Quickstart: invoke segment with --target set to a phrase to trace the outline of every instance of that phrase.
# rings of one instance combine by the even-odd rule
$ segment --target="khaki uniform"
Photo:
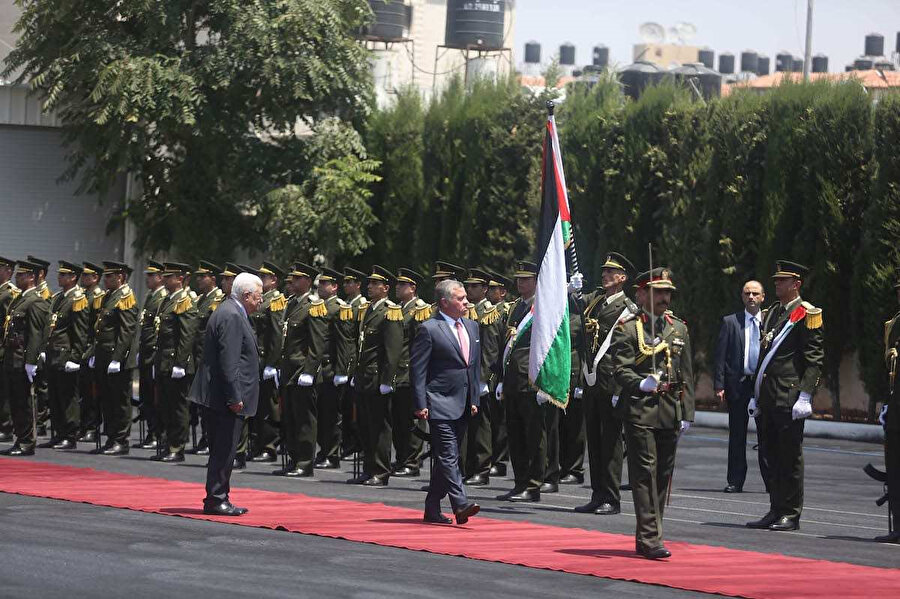
[[[65,366],[68,361],[79,366],[87,345],[90,312],[88,299],[80,287],[76,286],[66,292],[61,291],[54,295],[51,302],[48,321],[43,335],[47,341],[45,348],[45,367],[48,384],[48,394],[51,422],[57,440],[77,441],[80,427],[80,413],[78,399],[78,371],[66,372]]]

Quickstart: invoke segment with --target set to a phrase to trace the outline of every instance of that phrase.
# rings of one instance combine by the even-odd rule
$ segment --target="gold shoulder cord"
[[[642,323],[639,318],[634,320],[637,334],[638,349],[641,354],[635,361],[635,366],[639,365],[649,357],[665,351],[667,373],[671,376],[672,369],[671,356],[667,342],[661,342],[654,347],[652,347],[646,344],[644,334]]]

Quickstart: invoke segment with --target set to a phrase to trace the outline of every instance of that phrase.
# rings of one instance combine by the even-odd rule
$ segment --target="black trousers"
[[[33,449],[35,445],[35,408],[32,388],[24,369],[13,371],[7,370],[3,373],[6,390],[6,394],[9,400],[16,444],[25,449]]]
[[[396,459],[397,469],[406,467],[418,470],[420,460],[424,452],[424,442],[419,437],[412,433],[413,426],[419,426],[419,421],[413,416],[414,406],[411,387],[398,387],[393,394],[391,410],[392,414],[392,431],[393,443]]]
[[[485,399],[487,404],[490,415],[492,460],[491,461],[492,465],[509,461],[508,429],[507,425],[506,408],[503,402],[497,399],[496,400],[495,389],[492,387]]]
[[[628,468],[636,519],[636,544],[643,549],[657,548],[663,544],[663,520],[668,487],[674,468],[677,440],[677,433],[673,430],[656,429],[635,423],[626,422],[625,429],[628,451]]]
[[[753,391],[753,382],[749,377],[737,386],[726,390],[726,396],[729,418],[729,435],[727,480],[728,484],[741,488],[744,486],[748,467],[746,455],[747,431],[749,416],[747,410]]]
[[[620,488],[624,461],[623,422],[620,415],[611,404],[612,396],[602,391],[599,386],[587,388],[584,400],[584,410],[589,459],[590,483],[592,490],[592,501],[620,506]]]
[[[48,384],[48,399],[50,410],[51,423],[56,439],[73,441],[77,441],[80,425],[80,416],[78,398],[78,372],[67,373],[63,370],[49,369],[46,373]]]
[[[0,370],[0,433],[13,434],[13,424],[6,380],[7,373]]]
[[[543,481],[554,484],[558,484],[560,477],[561,444],[560,431],[560,409],[548,402],[540,405],[543,419],[543,434],[546,439],[546,463],[543,477]]]
[[[893,525],[893,530],[897,531],[900,524],[900,429],[890,429],[885,432],[885,464],[886,468],[889,503]],[[891,410],[896,408],[892,405]]]
[[[156,382],[159,387],[159,397],[158,414],[160,426],[160,430],[165,432],[169,453],[178,453],[183,452],[189,436],[190,418],[190,403],[187,397],[193,377],[188,375],[180,379],[174,379],[169,376],[163,376]]]
[[[429,424],[432,450],[435,456],[434,468],[431,472],[429,489],[425,502],[425,513],[430,516],[438,516],[441,511],[440,503],[444,496],[449,496],[451,508],[455,511],[469,504],[463,483],[460,465],[459,448],[460,441],[466,430],[466,417],[455,420],[429,420]]]
[[[316,389],[314,386],[304,387],[292,384],[284,389],[283,412],[284,440],[290,459],[294,466],[307,472],[312,472],[316,455],[316,450],[319,412]]]
[[[229,500],[230,486],[230,480],[233,464],[244,423],[244,419],[226,409],[214,409],[206,408],[206,420],[209,425],[208,435],[210,451],[207,466],[206,497],[203,504],[214,504]]]
[[[340,409],[341,409],[341,434],[342,452],[347,453],[355,451],[361,451],[365,445],[362,440],[361,424],[361,417],[358,402],[358,394],[347,382],[339,388],[342,390]]]
[[[159,423],[159,417],[157,411],[156,383],[152,376],[152,365],[139,366],[139,394],[142,412],[147,424],[148,439],[156,437],[163,432]]]
[[[80,393],[80,417],[81,421],[80,428],[82,434],[89,432],[96,432],[100,426],[101,418],[101,413],[99,401],[99,393],[94,370],[89,368],[86,361],[78,372],[78,381]]]
[[[105,431],[107,438],[107,446],[114,443],[127,444],[130,437],[132,412],[131,397],[132,369],[124,369],[118,373],[112,374],[107,373],[109,362],[96,360],[94,371],[100,392],[100,401]]]
[[[547,438],[542,408],[537,402],[535,392],[508,392],[504,391],[504,400],[507,412],[510,457],[515,481],[515,489],[519,492],[526,490],[538,491],[543,482],[547,467]]]
[[[254,436],[252,451],[257,455],[267,450],[274,454],[280,442],[280,423],[279,392],[274,379],[260,380],[259,405],[257,413],[250,421],[251,431]]]
[[[367,442],[365,448],[364,472],[368,475],[382,478],[391,475],[392,416],[392,401],[393,393],[382,395],[378,392],[359,394],[359,400],[365,422],[363,439]]]
[[[559,449],[560,475],[564,477],[568,475],[574,475],[582,480],[584,476],[585,435],[584,398],[574,398],[574,390],[573,388],[569,403],[566,408],[559,416]]]
[[[340,464],[340,451],[342,436],[342,397],[346,392],[346,386],[335,387],[330,380],[317,385],[316,389],[318,406],[318,430],[317,437],[319,448],[317,461],[327,460],[330,464]]]
[[[804,467],[802,448],[805,419],[793,420],[790,409],[764,408],[757,422],[761,450],[765,452],[769,470],[768,481],[770,500],[770,511],[780,517],[788,517],[798,521],[802,512]]]

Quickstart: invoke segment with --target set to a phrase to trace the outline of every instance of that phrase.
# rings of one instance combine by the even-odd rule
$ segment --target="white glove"
[[[348,376],[344,375],[335,375],[333,379],[333,382],[334,386],[340,386],[346,384],[348,381]]]
[[[136,362],[140,363],[140,352],[137,352],[136,355]]]
[[[683,433],[687,432],[690,428],[691,427],[691,423],[690,421],[682,420],[680,423],[681,429],[680,427],[680,432]]]
[[[382,384],[380,385],[379,386],[379,393],[382,395],[386,395],[392,392],[393,392],[393,387],[389,385]]]
[[[573,394],[573,398],[576,399],[581,399],[583,396],[583,389],[580,387],[576,387],[574,390]]]
[[[41,351],[38,357],[39,362],[46,362],[46,353]]]
[[[572,275],[569,281],[569,288],[570,292],[579,291],[583,288],[583,275],[580,273],[576,273]]]
[[[171,378],[176,380],[184,377],[186,373],[184,369],[176,366],[174,366],[172,370]]]
[[[37,365],[33,364],[29,364],[25,363],[25,371],[29,381],[29,383],[32,383],[36,375],[37,369]]]
[[[641,382],[638,388],[643,392],[648,393],[652,393],[656,391],[658,387],[659,382],[655,375],[650,374]]]
[[[886,403],[882,408],[878,417],[878,421],[882,426],[886,426],[886,421],[888,409],[888,405]]]
[[[497,387],[495,391],[495,395],[497,400],[502,400],[503,390],[503,382],[500,382],[497,386]]]
[[[757,402],[756,398],[751,398],[748,407],[748,415],[751,417],[757,417],[760,413],[757,406]]]
[[[479,395],[482,397],[489,393],[489,387],[487,383],[482,383],[481,386]]]
[[[80,364],[75,363],[67,360],[64,366],[64,371],[67,373],[78,372],[81,368]]]
[[[298,384],[303,387],[309,387],[313,385],[314,381],[313,376],[309,374],[301,374],[298,379]]]
[[[812,408],[810,400],[811,396],[805,392],[801,392],[792,409],[792,418],[795,420],[808,418],[812,413]]]
[[[277,374],[277,372],[275,368],[271,366],[265,366],[263,372],[262,378],[265,380],[273,379]]]
[[[111,361],[108,366],[107,373],[110,374],[115,374],[121,372],[121,365],[119,361]]]
[[[613,395],[611,399],[612,406],[615,408],[617,405],[619,401],[619,396],[617,395]]]
[[[151,378],[155,380],[155,365],[151,365]]]
[[[88,363],[88,367],[92,369],[95,367],[95,357],[93,356],[92,355],[89,359]]]
[[[351,378],[350,382],[350,386],[355,388],[355,376]]]

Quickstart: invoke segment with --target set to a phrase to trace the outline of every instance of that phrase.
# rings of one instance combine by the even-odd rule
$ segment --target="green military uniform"
[[[181,461],[189,435],[190,403],[187,397],[196,367],[194,360],[196,330],[198,321],[198,311],[188,290],[182,287],[170,293],[163,299],[156,317],[158,325],[153,367],[157,388],[157,412],[160,424],[160,431],[164,431],[168,454],[159,456],[164,461]],[[186,275],[191,268],[186,264],[166,262],[163,277]]]
[[[900,516],[900,445],[900,396],[900,379],[897,375],[898,367],[898,352],[900,352],[900,312],[886,322],[884,336],[886,369],[888,373],[889,394],[881,416],[885,430],[885,459],[890,525],[888,535],[876,537],[876,541],[896,543],[900,541]],[[900,276],[894,287],[900,298]]]
[[[316,381],[318,410],[318,439],[319,451],[316,461],[316,468],[337,468],[340,464],[342,433],[342,400],[347,391],[351,364],[355,357],[358,334],[358,320],[354,319],[354,312],[352,306],[333,295],[324,300],[326,326],[321,359],[321,367]],[[325,267],[319,277],[320,288],[323,282],[339,282],[344,276],[338,271]]]
[[[757,424],[760,451],[764,453],[768,467],[770,504],[769,513],[760,521],[748,524],[755,528],[770,528],[792,530],[798,528],[803,502],[803,464],[802,445],[805,416],[799,417],[792,413],[802,396],[811,402],[819,383],[824,359],[822,310],[803,301],[799,296],[785,305],[777,302],[766,311],[762,325],[762,339],[755,381],[754,394],[758,411]],[[787,261],[777,261],[774,278],[803,278],[809,270],[801,265]]]
[[[143,445],[147,448],[152,449],[156,447],[164,430],[160,425],[160,418],[156,408],[157,402],[157,386],[153,374],[159,325],[161,321],[157,318],[161,306],[168,293],[161,283],[155,290],[148,291],[143,303],[139,318],[138,350],[139,394],[141,409],[148,426],[148,433]],[[162,274],[164,270],[164,265],[151,259],[144,270],[144,274]]]
[[[359,314],[361,327],[358,345],[358,361],[355,372],[355,389],[359,395],[359,406],[362,412],[365,448],[364,474],[367,484],[386,484],[391,472],[391,453],[392,433],[391,400],[396,384],[396,378],[403,347],[402,308],[385,298],[369,303]],[[395,282],[394,275],[382,267],[375,265],[369,279],[391,285]],[[375,479],[368,483],[368,478]]]
[[[88,363],[91,356],[94,342],[95,328],[96,321],[103,303],[103,298],[105,293],[99,284],[95,284],[89,288],[83,287],[89,302],[88,326],[88,335],[84,354],[81,359],[81,367],[79,374],[81,433],[80,441],[93,442],[99,433],[101,415],[99,401],[99,396],[94,369],[90,368]],[[82,274],[95,275],[99,277],[103,271],[102,267],[89,262],[84,262],[82,266]]]
[[[656,317],[642,310],[639,317],[630,316],[618,321],[613,337],[613,360],[616,382],[621,388],[619,401],[624,403],[626,440],[628,449],[628,465],[636,518],[636,547],[639,553],[653,558],[655,551],[668,551],[663,549],[663,519],[668,487],[673,473],[678,436],[685,422],[692,422],[694,417],[694,385],[690,337],[685,323],[669,312]],[[675,290],[667,268],[657,268],[636,278],[637,287]],[[652,374],[656,375],[659,385],[652,393],[643,391],[640,384]],[[650,334],[655,325],[656,340]]]
[[[364,434],[364,427],[360,426],[361,420],[361,410],[359,404],[359,394],[344,379],[338,379],[335,384],[344,387],[341,403],[341,451],[342,457],[361,450],[366,444],[363,438]],[[344,301],[352,308],[352,326],[349,327],[353,336],[353,342],[347,369],[351,376],[355,372],[358,361],[358,343],[361,321],[359,316],[361,309],[367,306],[367,300],[360,294],[353,297],[345,297]],[[348,267],[343,272],[342,282],[353,281],[361,282],[365,280],[367,275],[359,270]]]
[[[49,308],[49,304],[41,295],[36,286],[23,291],[10,303],[4,324],[4,344],[3,367],[6,395],[9,399],[14,429],[15,445],[4,453],[8,455],[33,455],[35,444],[35,430],[36,426],[32,393],[32,382],[27,371],[37,365]],[[19,261],[16,268],[21,272],[35,272],[39,266],[26,261]]]
[[[34,394],[36,399],[37,429],[39,436],[43,436],[49,416],[48,386],[45,367],[42,358],[38,363],[38,370],[33,385]],[[53,295],[45,278],[49,268],[50,262],[28,254],[27,261],[38,266],[39,274],[37,281],[38,294],[45,300],[49,302]],[[45,337],[42,342],[42,348],[46,341]]]
[[[45,366],[48,383],[48,394],[51,422],[57,441],[67,441],[66,448],[74,448],[79,435],[80,423],[80,413],[78,399],[78,373],[87,344],[90,312],[88,299],[81,288],[76,285],[66,291],[60,291],[54,295],[51,302],[48,321],[44,334],[46,341],[45,350]],[[82,267],[60,260],[58,273],[80,276]]]
[[[6,394],[3,372],[0,368],[0,441],[12,440],[13,424],[10,409],[9,400]],[[21,292],[11,281],[0,284],[0,323],[5,322],[10,304]],[[15,260],[0,257],[0,267],[15,268]],[[0,364],[3,360],[3,332],[0,328]]]
[[[107,289],[94,325],[94,343],[92,353],[93,368],[99,391],[100,402],[107,442],[101,450],[119,454],[127,453],[131,427],[132,409],[131,401],[132,391],[132,370],[136,365],[136,357],[131,350],[137,330],[138,308],[133,290],[126,283],[115,289]],[[119,274],[130,275],[132,268],[122,263],[104,260],[104,274]]]
[[[194,367],[198,369],[203,359],[203,345],[205,333],[210,316],[226,298],[222,290],[214,286],[210,291],[198,296],[195,303],[197,310],[197,323],[194,340]],[[201,428],[201,437],[194,449],[202,454],[206,454],[208,450],[207,428],[204,413],[198,404],[191,402],[190,409],[192,413],[191,420],[192,425],[199,421]],[[208,275],[213,277],[222,270],[217,266],[207,261],[201,261],[193,275]]]
[[[550,412],[551,421],[547,427],[552,433],[552,419],[557,419],[557,443],[548,442],[548,471],[545,475],[545,481],[552,485],[561,482],[568,484],[582,484],[584,477],[585,428],[583,393],[581,375],[585,338],[582,314],[584,306],[583,299],[577,298],[574,294],[570,294],[569,299],[571,360],[569,401],[564,411],[554,410]],[[558,448],[558,460],[554,460],[550,454],[554,447]]]
[[[487,397],[488,409],[491,415],[491,434],[492,460],[491,475],[506,476],[506,463],[509,459],[508,434],[505,405],[496,396],[495,391],[500,379],[498,367],[500,356],[503,352],[506,332],[505,327],[512,307],[513,301],[501,301],[494,304],[498,314],[500,336],[498,340],[497,357],[490,363],[491,379],[491,387]],[[495,272],[490,272],[489,289],[493,287],[508,289],[512,286],[512,281]]]

